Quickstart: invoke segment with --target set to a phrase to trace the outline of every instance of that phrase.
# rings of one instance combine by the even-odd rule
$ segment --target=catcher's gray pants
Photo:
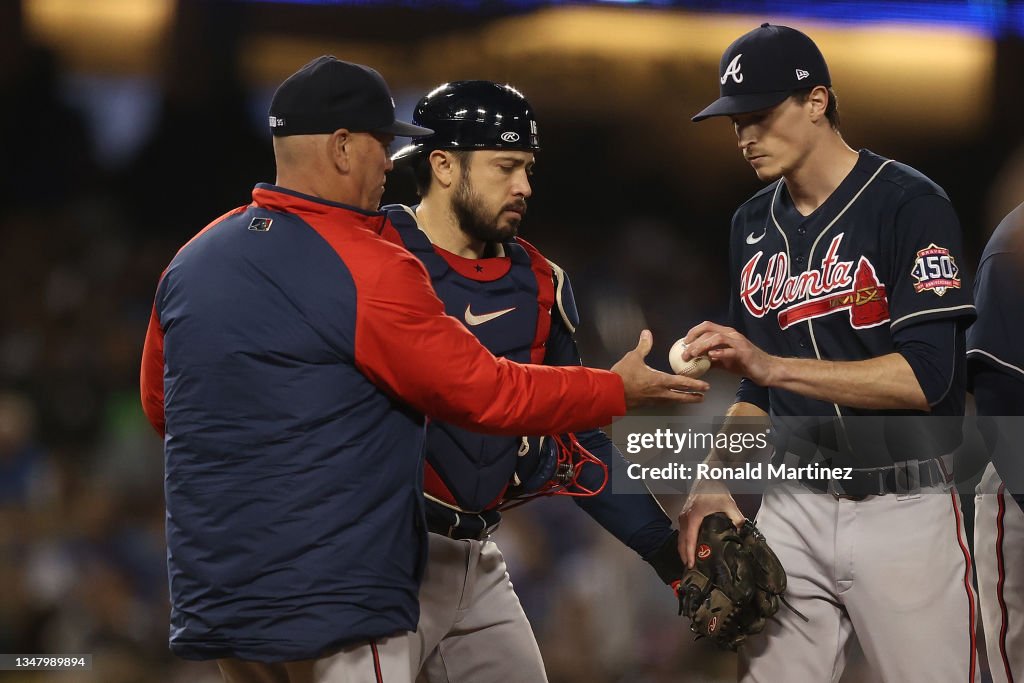
[[[332,655],[318,659],[269,664],[232,659],[219,659],[218,664],[225,683],[412,683],[411,662],[408,647],[409,643],[405,636],[396,636],[350,646]]]
[[[810,620],[805,622],[783,605],[762,634],[750,637],[740,650],[740,678],[745,683],[776,683],[780,681],[819,683],[839,680],[845,666],[846,648],[855,632],[876,680],[888,683],[972,683],[980,680],[975,645],[975,600],[971,584],[971,566],[959,502],[955,492],[941,486],[924,489],[915,498],[890,494],[857,501],[837,498],[830,493],[814,493],[796,482],[769,486],[756,522],[788,572],[787,600]]]
[[[1024,514],[1013,498],[1005,492],[1005,488],[993,465],[989,464],[977,489],[976,504],[975,549],[979,593],[989,667],[994,683],[1024,682]]]
[[[420,617],[417,632],[409,635],[411,656],[418,658],[421,668],[418,683],[545,683],[547,679],[538,646],[531,627],[511,584],[501,552],[492,541],[453,540],[437,534],[429,533],[429,558],[420,592]]]

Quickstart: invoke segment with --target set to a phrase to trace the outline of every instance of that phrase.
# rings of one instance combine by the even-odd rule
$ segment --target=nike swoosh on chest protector
[[[471,310],[471,305],[467,304],[464,316],[466,324],[472,326],[476,326],[493,320],[515,310],[515,307],[478,315],[474,315]]]

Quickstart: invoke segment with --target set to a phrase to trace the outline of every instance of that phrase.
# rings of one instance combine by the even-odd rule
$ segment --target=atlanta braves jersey
[[[757,522],[788,572],[788,596],[807,622],[786,609],[740,652],[741,681],[834,680],[844,669],[846,645],[854,632],[875,678],[887,681],[972,681],[977,680],[976,623],[971,564],[959,502],[942,458],[960,445],[965,394],[964,330],[975,314],[963,276],[960,229],[953,208],[942,189],[914,169],[863,150],[851,171],[819,208],[805,217],[796,210],[781,179],[741,206],[732,221],[733,325],[769,354],[822,360],[857,361],[900,352],[912,369],[936,418],[912,410],[865,410],[819,401],[785,390],[760,388],[746,380],[738,395],[770,411],[777,459],[820,460],[857,469],[881,467],[896,486],[848,488],[839,481],[843,495],[813,494],[814,482],[774,482],[766,488]],[[928,461],[929,483],[917,486],[917,463]]]
[[[911,326],[952,319],[963,324],[947,325],[951,348],[959,350],[946,387],[930,398],[932,415],[963,415],[964,401],[963,330],[975,314],[969,290],[964,286],[960,227],[948,198],[940,187],[912,168],[863,149],[853,170],[819,208],[806,217],[796,210],[782,180],[767,186],[739,208],[733,218],[730,254],[732,274],[730,308],[731,324],[767,353],[789,357],[845,361],[868,359],[897,351],[895,338]],[[907,457],[897,452],[901,443],[915,442],[915,457],[923,460],[949,452],[958,445],[960,436],[954,420],[940,427],[903,421],[898,431],[873,422],[868,428],[846,429],[847,417],[908,415],[908,411],[861,410],[815,400],[783,389],[764,390],[745,380],[738,397],[762,406],[772,415],[777,451],[789,451],[809,460],[820,454],[854,467],[884,466]]]

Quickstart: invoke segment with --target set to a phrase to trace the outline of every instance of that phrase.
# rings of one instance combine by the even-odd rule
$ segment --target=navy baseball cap
[[[275,137],[331,133],[343,127],[355,132],[373,132],[401,136],[419,136],[434,133],[431,129],[396,120],[394,101],[386,83],[378,72],[367,66],[343,61],[331,56],[323,55],[305,65],[281,84],[273,96],[269,111],[269,123],[272,133]]]
[[[782,102],[794,91],[819,86],[831,86],[830,75],[824,57],[813,41],[804,33],[789,27],[764,23],[758,28],[745,34],[732,43],[723,54],[720,65],[720,98],[692,118],[694,122],[715,116],[728,116],[756,111],[772,107]]]

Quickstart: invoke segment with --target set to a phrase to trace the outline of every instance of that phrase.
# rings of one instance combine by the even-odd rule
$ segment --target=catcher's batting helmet
[[[479,149],[511,149],[533,151],[540,149],[536,123],[532,108],[523,95],[511,86],[480,80],[448,82],[433,90],[419,101],[413,115],[413,121],[434,130],[434,134],[412,138],[412,143],[396,152],[392,158],[397,160],[440,149],[474,150]]]

